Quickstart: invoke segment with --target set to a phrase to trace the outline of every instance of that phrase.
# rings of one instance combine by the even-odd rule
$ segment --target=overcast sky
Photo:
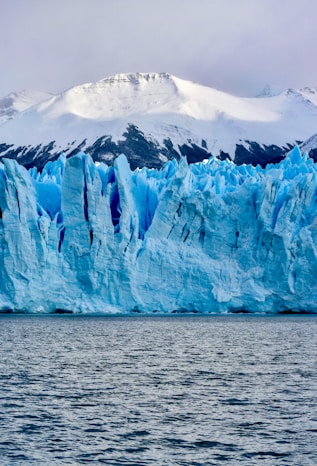
[[[240,95],[254,95],[267,83],[283,87],[317,86],[317,1],[313,0],[0,0],[0,97],[12,91],[26,89],[47,91],[56,93],[77,84],[98,80],[116,73],[140,71],[166,71],[182,78],[198,82]]]

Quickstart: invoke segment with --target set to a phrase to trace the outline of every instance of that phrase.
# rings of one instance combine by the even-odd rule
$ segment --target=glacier
[[[264,168],[248,165],[237,166],[231,161],[214,158],[189,166],[185,158],[167,162],[161,170],[143,168],[132,171],[123,153],[116,159],[113,166],[93,162],[90,156],[83,153],[68,158],[63,154],[56,162],[48,162],[41,173],[35,168],[28,170],[14,160],[4,159],[0,166],[0,312],[65,312],[92,313],[157,312],[161,313],[182,312],[222,313],[233,312],[317,312],[317,165],[296,147],[281,163]]]

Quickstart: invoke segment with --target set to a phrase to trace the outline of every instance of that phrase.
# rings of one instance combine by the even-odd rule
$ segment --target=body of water
[[[250,316],[98,317],[70,316],[19,316],[9,315],[0,317],[0,465],[137,465],[210,465],[317,466],[317,316]]]

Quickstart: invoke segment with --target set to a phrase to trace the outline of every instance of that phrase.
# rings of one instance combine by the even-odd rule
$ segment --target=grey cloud
[[[317,64],[315,57],[317,3],[307,0],[152,0],[56,0],[52,3],[38,0],[11,0],[3,3],[0,9],[1,24],[0,31],[1,46],[0,51],[0,96],[14,90],[27,88],[58,92],[73,85],[88,81],[93,81],[118,72],[139,71],[167,71],[181,77],[239,94],[254,94],[267,83],[277,84],[284,87],[294,86],[317,85]]]

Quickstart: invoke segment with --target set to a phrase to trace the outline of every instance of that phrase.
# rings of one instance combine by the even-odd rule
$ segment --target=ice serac
[[[5,160],[0,166],[0,311],[51,312],[58,310],[78,312],[171,312],[175,311],[218,312],[270,312],[297,311],[316,312],[317,292],[317,165],[296,148],[279,164],[265,167],[240,166],[213,158],[203,163],[188,165],[185,159],[169,162],[159,171],[146,169],[131,171],[124,154],[117,158],[113,167],[94,163],[90,157],[82,153],[67,159],[63,155],[55,162],[48,163],[41,174],[34,169],[29,171],[12,160]]]

